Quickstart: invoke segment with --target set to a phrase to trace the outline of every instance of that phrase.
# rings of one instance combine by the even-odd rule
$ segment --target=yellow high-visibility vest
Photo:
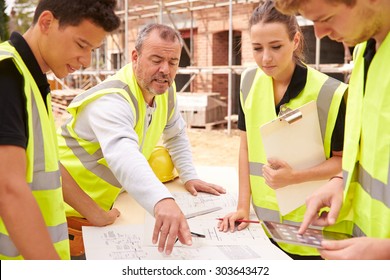
[[[9,42],[5,42],[0,45],[0,60],[11,58],[24,78],[24,89],[26,100],[26,107],[28,118],[28,141],[26,153],[27,159],[27,164],[26,181],[30,187],[40,209],[54,246],[57,252],[62,259],[70,259],[70,254],[67,225],[66,220],[59,167],[59,162],[54,120],[51,109],[51,101],[50,93],[47,97],[48,111],[37,85],[27,67],[14,47]],[[6,228],[2,220],[0,218],[0,259],[23,259],[19,252],[10,238]]]
[[[281,216],[276,198],[275,191],[265,183],[265,179],[262,175],[262,167],[267,161],[262,140],[259,129],[262,125],[276,118],[275,105],[273,91],[273,84],[272,77],[268,76],[257,67],[248,69],[243,73],[241,83],[241,102],[245,117],[248,146],[248,153],[252,201],[256,214],[260,220],[268,220],[292,224],[297,224],[302,222],[306,208],[302,206],[286,215]],[[285,104],[290,109],[295,109],[313,100],[316,100],[318,111],[321,130],[326,158],[329,158],[331,153],[331,140],[339,109],[340,103],[347,88],[347,85],[307,66],[307,80],[306,85],[300,94]],[[313,248],[282,243],[279,246],[289,253],[301,255],[319,255],[318,251]],[[331,227],[335,230],[349,233],[352,229],[352,222],[347,225],[338,225]]]
[[[122,187],[112,172],[109,168],[101,150],[100,143],[87,141],[77,135],[74,128],[79,110],[91,102],[105,95],[114,93],[122,95],[130,105],[133,115],[135,116],[136,122],[134,129],[138,137],[141,152],[147,160],[157,144],[169,119],[172,117],[175,105],[175,85],[170,86],[167,93],[155,96],[156,111],[153,114],[153,119],[150,125],[147,129],[145,124],[147,103],[145,101],[132,69],[132,65],[128,64],[114,75],[100,84],[77,96],[68,107],[71,118],[68,123],[59,130],[58,137],[61,164],[65,167],[80,187],[103,209],[107,211],[111,208]],[[83,216],[70,206],[66,204],[66,216],[74,216],[81,217]]]
[[[355,223],[354,236],[365,236],[383,238],[390,238],[390,176],[389,168],[390,142],[390,78],[387,62],[390,58],[390,35],[388,34],[372,60],[368,70],[366,83],[364,89],[364,59],[363,55],[367,44],[363,43],[355,47],[354,60],[354,67],[350,81],[350,88],[347,106],[343,164],[344,178],[347,178],[345,194],[353,198],[354,222]]]

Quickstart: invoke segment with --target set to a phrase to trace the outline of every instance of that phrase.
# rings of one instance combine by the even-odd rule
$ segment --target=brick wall
[[[192,39],[194,48],[194,62],[193,66],[198,67],[224,66],[228,65],[228,43],[229,21],[229,6],[217,8],[209,8],[193,12],[194,22],[194,35]],[[258,4],[239,4],[233,5],[233,31],[235,44],[233,52],[233,65],[241,65],[246,66],[253,65],[254,63],[248,29],[248,22],[253,10]],[[228,94],[228,75],[224,74],[215,74],[208,72],[196,76],[191,85],[190,90],[193,92],[219,92],[224,99]],[[322,39],[321,63],[343,63],[343,49],[342,44],[334,42],[328,39]],[[129,36],[128,41],[130,54],[134,47],[134,42],[140,27],[150,22],[158,22],[157,16],[148,18],[133,20],[129,21]],[[313,27],[307,27],[303,29],[306,40],[308,63],[314,63],[315,45],[315,39]],[[238,101],[239,79],[239,75],[234,75],[233,80],[233,112],[236,112],[236,104]],[[142,5],[153,4],[154,1],[132,1],[132,3],[142,3]],[[180,15],[180,20],[186,19],[186,13]],[[182,32],[188,35],[188,28]],[[166,23],[169,24],[169,19],[165,17]],[[190,12],[187,17],[190,22]]]

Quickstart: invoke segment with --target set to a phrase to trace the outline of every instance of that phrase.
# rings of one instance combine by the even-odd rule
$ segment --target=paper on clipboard
[[[283,116],[261,126],[260,131],[267,158],[274,158],[282,160],[288,163],[293,169],[305,169],[319,164],[326,160],[323,145],[319,123],[316,102],[312,101],[304,105]],[[276,195],[280,212],[284,216],[304,204],[307,197],[326,182],[324,179],[320,181],[313,181],[290,185],[276,190]]]

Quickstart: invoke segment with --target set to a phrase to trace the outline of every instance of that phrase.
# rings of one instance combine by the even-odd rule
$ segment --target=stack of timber
[[[53,90],[52,89],[51,94],[53,113],[55,118],[58,117],[62,116],[66,111],[67,107],[74,98],[77,95],[84,91],[83,90],[77,89],[63,89],[61,90]]]

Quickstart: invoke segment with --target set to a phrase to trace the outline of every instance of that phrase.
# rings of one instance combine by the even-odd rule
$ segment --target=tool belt
[[[68,232],[70,245],[70,255],[75,257],[78,256],[85,254],[85,252],[82,233],[82,226],[92,226],[92,224],[85,219],[84,218],[74,217],[67,217],[68,228]]]

